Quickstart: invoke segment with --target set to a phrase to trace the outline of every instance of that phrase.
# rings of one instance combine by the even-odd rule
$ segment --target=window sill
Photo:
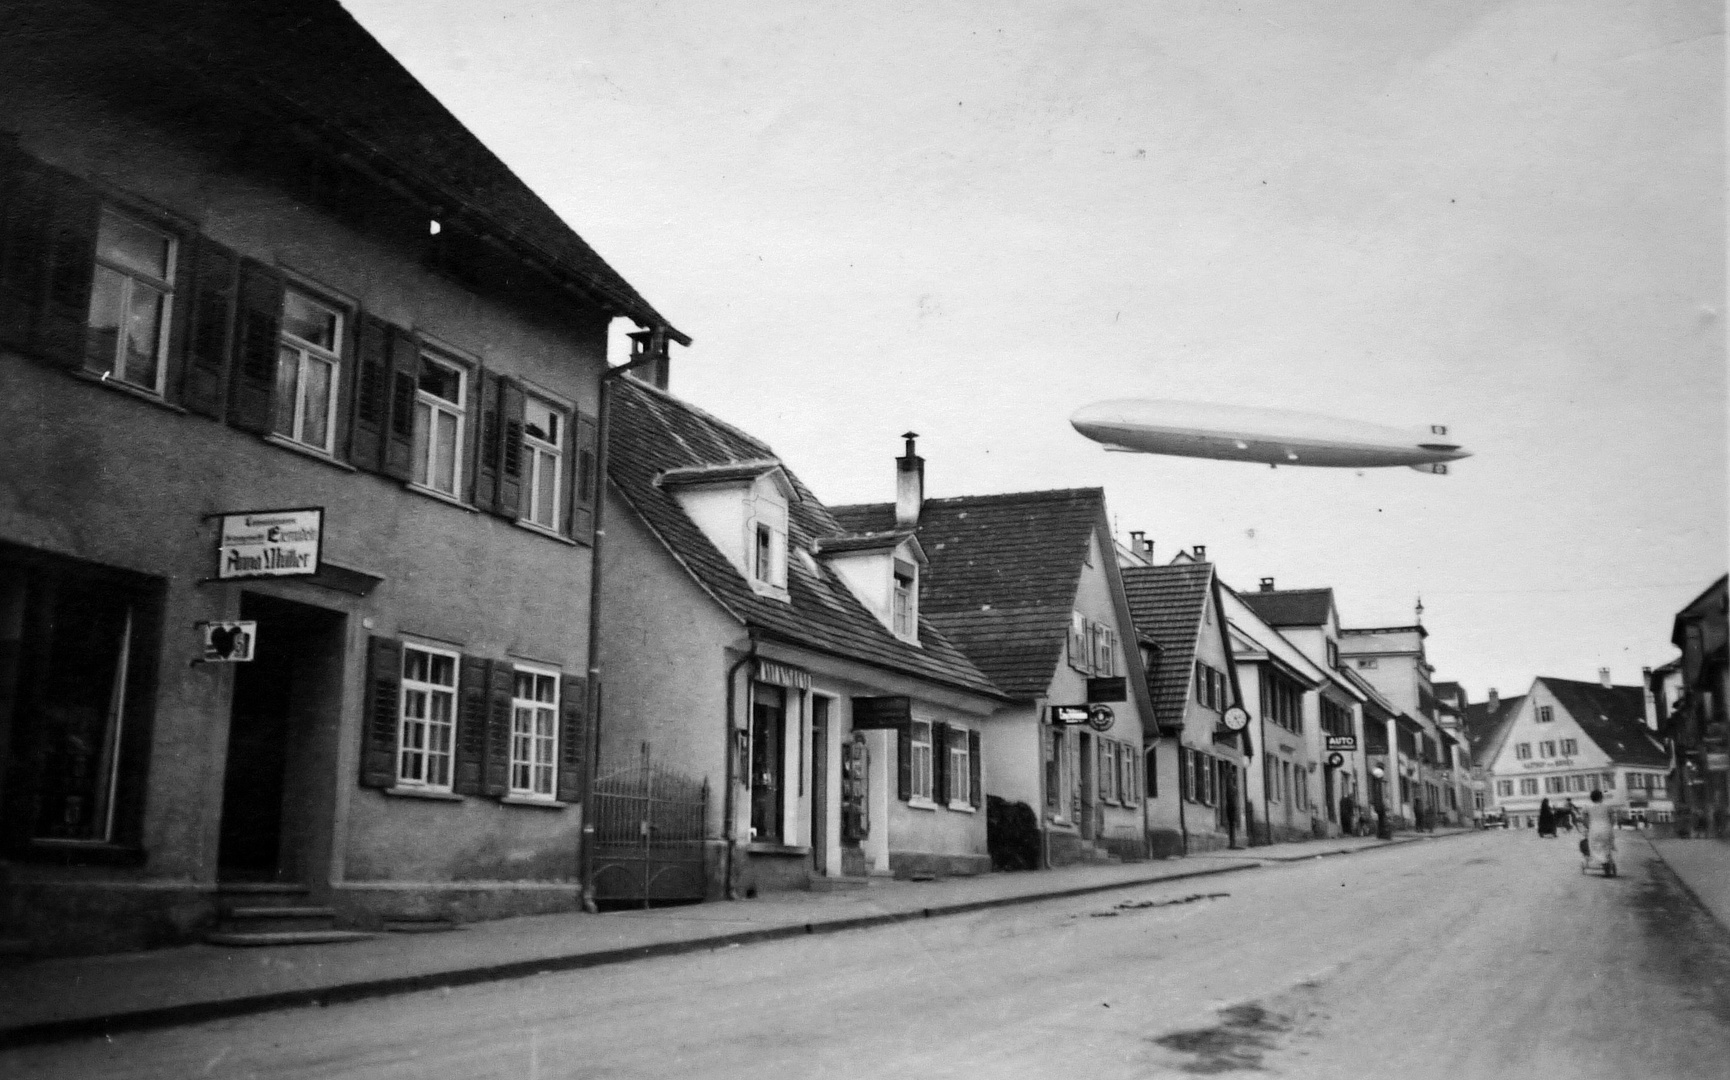
[[[790,603],[790,594],[786,587],[778,586],[756,579],[748,579],[751,590],[756,595],[774,599],[786,603]]]
[[[793,845],[765,842],[752,842],[746,846],[747,853],[756,854],[795,857],[809,856],[811,850],[809,846]]]
[[[411,482],[406,482],[405,487],[409,490],[419,494],[448,504],[471,513],[479,513],[478,509],[450,494],[436,489]]]
[[[354,466],[339,460],[330,454],[277,434],[272,433],[261,436],[263,441],[347,472],[354,473],[360,471]]]
[[[946,807],[949,811],[967,813],[971,814],[977,812],[977,808],[968,803],[949,802]]]
[[[393,797],[420,799],[436,801],[457,802],[464,802],[464,796],[448,791],[444,791],[401,786],[382,789],[383,794]]]
[[[920,810],[935,811],[939,808],[938,804],[928,799],[920,797],[912,797],[907,801],[907,805],[911,808]]]
[[[554,799],[517,795],[508,795],[499,799],[500,803],[504,805],[531,807],[552,810],[562,810],[568,808],[572,804]]]
[[[105,374],[99,375],[86,370],[78,370],[70,373],[76,378],[128,396],[176,414],[188,415],[188,410],[167,400],[159,394],[133,385]]]
[[[569,537],[555,530],[519,518],[514,521],[515,525],[525,530],[547,538],[554,541],[571,546],[581,546]]]

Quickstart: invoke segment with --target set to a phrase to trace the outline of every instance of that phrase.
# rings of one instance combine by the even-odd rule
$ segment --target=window
[[[1544,790],[1546,794],[1555,794],[1560,793],[1566,790],[1565,782],[1565,778],[1561,777],[1550,776],[1544,778]]]
[[[916,637],[917,632],[915,577],[916,571],[910,566],[897,562],[894,571],[893,596],[893,633],[904,638]]]
[[[1530,743],[1518,743],[1515,748],[1517,760],[1529,760],[1532,756]]]
[[[566,419],[562,412],[532,396],[525,399],[523,435],[525,495],[522,514],[524,520],[547,529],[560,529],[562,478],[564,466],[562,449]]]
[[[969,742],[969,732],[966,728],[953,727],[947,730],[949,742],[946,781],[948,800],[951,806],[971,806]]]
[[[914,799],[931,800],[933,788],[932,731],[930,722],[914,721],[911,725],[911,794]]]
[[[177,242],[171,235],[106,209],[100,219],[88,317],[90,334],[87,347],[93,367],[110,372],[120,381],[154,393],[162,393],[170,306],[173,293]]]
[[[1553,708],[1550,706],[1538,706],[1536,710],[1536,721],[1539,723],[1549,723],[1553,721]]]
[[[1339,664],[1339,655],[1337,642],[1330,639],[1326,643],[1326,657],[1329,668],[1338,668]]]
[[[411,480],[418,485],[461,498],[460,479],[467,407],[468,373],[463,367],[430,355],[422,355],[417,383]]]
[[[551,800],[555,797],[559,704],[558,698],[559,682],[557,673],[518,666],[515,671],[513,699],[510,771],[510,795]]]
[[[401,786],[448,790],[451,786],[456,707],[458,654],[406,644],[402,650],[403,662],[397,781]]]
[[[1103,624],[1091,623],[1090,628],[1092,635],[1093,674],[1106,678],[1115,674],[1115,633]]]
[[[1501,797],[1508,797],[1513,795],[1514,784],[1512,780],[1497,780],[1497,795]]]
[[[1119,779],[1118,784],[1120,800],[1127,805],[1134,803],[1138,798],[1136,770],[1137,756],[1134,747],[1128,744],[1117,744],[1116,753]]]
[[[332,452],[344,316],[339,310],[291,288],[284,292],[276,377],[272,431],[278,435],[326,453]]]
[[[1556,743],[1552,740],[1547,740],[1540,743],[1539,757],[1550,758],[1556,756]]]
[[[1092,674],[1092,657],[1090,653],[1091,638],[1086,617],[1080,612],[1072,611],[1068,645],[1068,662],[1071,667],[1085,674]]]
[[[1522,778],[1520,781],[1520,795],[1534,795],[1538,794],[1538,780],[1535,778]]]
[[[1054,816],[1061,816],[1062,806],[1061,792],[1063,772],[1062,768],[1065,734],[1063,729],[1054,727],[1050,731],[1046,746],[1045,767],[1045,792],[1047,809]]]
[[[1602,790],[1615,790],[1615,776],[1614,772],[1606,772],[1601,775]]]
[[[1561,755],[1569,757],[1576,755],[1578,751],[1577,739],[1564,739],[1560,741]]]

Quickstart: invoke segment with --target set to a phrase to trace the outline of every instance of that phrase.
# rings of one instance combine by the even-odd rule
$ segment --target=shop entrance
[[[333,755],[335,745],[320,745],[319,733],[338,730],[345,617],[338,612],[254,594],[244,594],[239,618],[258,623],[253,661],[235,665],[218,855],[218,877],[226,881],[301,881],[305,877],[317,812],[315,760],[321,751]]]

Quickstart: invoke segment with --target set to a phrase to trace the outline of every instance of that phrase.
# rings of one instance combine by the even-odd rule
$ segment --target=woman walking
[[[1603,802],[1603,793],[1595,788],[1590,795],[1591,802],[1583,810],[1584,823],[1587,835],[1584,843],[1586,856],[1583,871],[1598,868],[1602,868],[1606,876],[1615,876],[1615,835],[1611,808]]]
[[[1546,797],[1541,802],[1538,814],[1537,829],[1540,838],[1554,838],[1556,834],[1556,820],[1555,813]]]

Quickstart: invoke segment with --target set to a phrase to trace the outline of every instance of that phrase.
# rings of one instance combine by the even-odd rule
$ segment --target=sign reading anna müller
[[[324,508],[299,508],[282,510],[255,511],[221,515],[218,539],[218,579],[315,575],[320,569]]]

